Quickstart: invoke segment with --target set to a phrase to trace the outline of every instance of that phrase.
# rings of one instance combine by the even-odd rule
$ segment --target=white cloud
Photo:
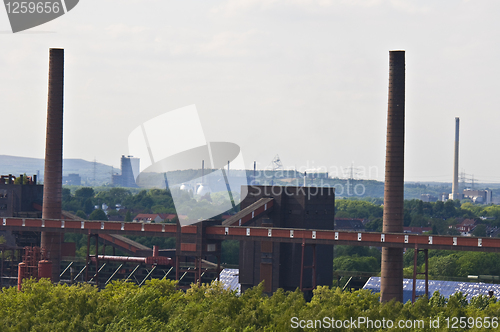
[[[111,25],[106,28],[106,34],[111,37],[113,38],[128,37],[135,37],[142,36],[144,32],[145,33],[150,31],[150,29],[146,27],[142,26],[132,26],[124,24],[114,24],[116,25]]]
[[[238,32],[226,31],[215,34],[211,37],[210,41],[201,43],[198,48],[200,53],[209,56],[220,56],[224,57],[243,56],[249,55],[252,52],[251,47],[253,43],[252,39],[254,39],[264,33],[254,29],[244,32]]]
[[[378,7],[392,8],[402,12],[413,13],[428,13],[432,6],[424,4],[418,0],[243,0],[239,1],[229,0],[228,1],[212,9],[211,13],[222,15],[226,17],[240,17],[251,12],[280,11],[290,9],[297,10],[303,13],[308,13],[325,14],[324,11],[339,10],[357,8],[361,10],[366,9],[370,9]]]

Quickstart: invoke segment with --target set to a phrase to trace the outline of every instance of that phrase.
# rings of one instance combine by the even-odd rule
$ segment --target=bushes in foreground
[[[151,280],[142,287],[123,282],[114,282],[101,291],[90,285],[52,285],[47,279],[37,282],[30,280],[24,283],[22,293],[15,288],[4,288],[0,295],[0,331],[227,331],[318,331],[329,330],[325,321],[340,320],[358,320],[359,316],[371,320],[392,320],[396,325],[399,320],[412,321],[422,320],[424,324],[420,331],[446,330],[446,317],[498,317],[500,313],[500,303],[485,297],[476,298],[467,305],[462,294],[453,295],[448,301],[436,293],[429,301],[422,298],[413,305],[394,302],[380,303],[377,295],[364,290],[352,292],[344,292],[326,287],[317,287],[311,301],[306,303],[300,291],[290,292],[278,291],[271,296],[264,295],[262,285],[249,290],[240,296],[223,288],[221,284],[215,282],[210,285],[193,286],[185,292],[177,289],[174,280]],[[376,331],[384,328],[369,328],[365,325],[339,329],[346,331]],[[440,319],[440,329],[429,327],[429,318]],[[308,324],[316,324],[316,328],[307,328]],[[395,326],[394,330],[408,330]],[[320,329],[318,321],[323,325]],[[476,330],[482,330],[475,325]]]

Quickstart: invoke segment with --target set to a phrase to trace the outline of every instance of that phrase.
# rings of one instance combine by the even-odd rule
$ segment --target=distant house
[[[403,227],[404,233],[413,234],[423,234],[423,232],[428,232],[432,230],[432,227]]]
[[[363,219],[347,218],[335,218],[335,230],[348,231],[364,231],[365,229],[363,222]]]
[[[156,214],[139,214],[134,217],[133,222],[156,223],[159,223],[173,220],[176,216],[176,214],[168,214],[158,213]]]
[[[460,232],[462,236],[470,236],[475,227],[479,224],[477,220],[471,219],[465,219],[459,224],[455,225],[455,228]],[[453,226],[450,226],[450,228],[453,228]]]
[[[120,215],[111,215],[113,216],[108,216],[108,221],[111,221],[120,222],[124,221],[124,217]]]

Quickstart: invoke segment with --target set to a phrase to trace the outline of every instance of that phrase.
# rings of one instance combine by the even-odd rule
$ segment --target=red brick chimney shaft
[[[62,166],[63,158],[62,154],[63,142],[63,98],[64,76],[64,49],[50,49],[49,64],[48,98],[47,113],[46,147],[45,152],[44,186],[42,218],[53,219],[61,219],[62,205]],[[58,281],[61,258],[61,233],[42,232],[41,239],[41,246],[45,251],[48,259],[52,260],[52,281]]]

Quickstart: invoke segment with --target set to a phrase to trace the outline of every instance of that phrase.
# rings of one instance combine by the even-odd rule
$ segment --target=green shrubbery
[[[292,329],[292,318],[299,320],[322,320],[327,317],[342,321],[364,317],[373,320],[423,320],[425,324],[423,331],[437,331],[428,326],[429,317],[440,319],[442,331],[447,317],[498,317],[500,313],[500,303],[486,297],[475,298],[468,305],[461,293],[451,296],[448,300],[436,293],[428,302],[425,298],[419,299],[415,304],[394,302],[380,303],[377,295],[365,290],[349,292],[323,287],[317,288],[311,301],[306,303],[300,291],[290,292],[278,291],[271,296],[264,295],[262,285],[249,290],[240,296],[223,288],[221,284],[215,282],[210,285],[193,286],[185,292],[177,289],[174,280],[151,280],[142,287],[123,282],[114,282],[101,291],[87,284],[70,286],[64,285],[53,285],[47,280],[38,281],[26,280],[21,293],[15,288],[4,288],[0,295],[0,331],[199,331],[321,331],[321,329]],[[358,326],[344,330],[368,331],[379,330]]]

